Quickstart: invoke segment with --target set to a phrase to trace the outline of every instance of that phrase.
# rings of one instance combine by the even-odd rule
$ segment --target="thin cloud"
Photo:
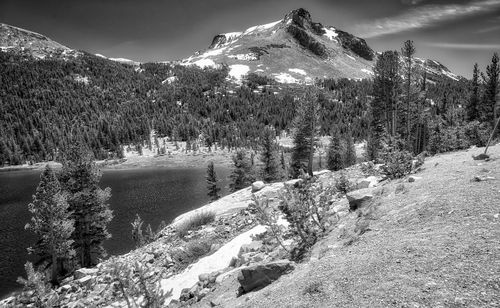
[[[412,30],[433,26],[433,25],[454,19],[467,17],[490,12],[491,10],[500,8],[500,0],[478,0],[465,4],[435,5],[426,5],[412,9],[405,13],[391,18],[385,18],[377,20],[371,23],[358,26],[356,31],[363,37],[370,38]]]
[[[473,44],[451,43],[427,43],[427,45],[441,48],[454,49],[476,50],[487,50],[500,49],[500,44]]]

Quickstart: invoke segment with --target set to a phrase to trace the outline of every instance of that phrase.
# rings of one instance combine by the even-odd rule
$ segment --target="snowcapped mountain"
[[[219,34],[214,37],[208,48],[180,61],[165,61],[164,63],[178,63],[182,65],[195,65],[201,67],[215,67],[227,65],[229,70],[229,78],[239,83],[245,74],[254,73],[270,77],[281,83],[311,83],[317,78],[346,78],[357,79],[373,77],[373,68],[379,53],[374,52],[363,39],[331,26],[325,26],[318,22],[314,22],[309,12],[304,9],[297,9],[286,14],[283,19],[266,24],[250,27],[244,31]],[[78,57],[81,53],[52,40],[44,35],[5,24],[0,24],[0,51],[29,55],[39,59],[52,58],[68,59]],[[415,64],[427,72],[430,80],[444,77],[456,80],[463,78],[454,74],[438,61],[415,58]],[[95,55],[113,61],[138,66],[140,62],[122,58],[110,58],[97,54]]]
[[[325,26],[312,20],[310,13],[303,9],[298,9],[289,13],[281,20],[262,25],[254,26],[240,32],[235,32],[216,35],[207,49],[181,61],[181,65],[196,65],[202,67],[212,67],[222,64],[228,65],[230,77],[237,81],[241,80],[242,76],[250,72],[269,76],[283,83],[313,82],[314,78],[339,78],[343,77],[352,78],[371,78],[375,55],[374,51],[362,39],[330,26]]]
[[[30,55],[39,59],[44,59],[48,57],[70,58],[78,56],[81,53],[52,40],[41,34],[1,23],[0,24],[0,51],[8,52],[14,52],[19,54]]]
[[[285,15],[284,19],[266,24],[251,27],[244,31],[219,34],[214,37],[212,42],[206,50],[200,51],[188,58],[181,61],[181,65],[196,65],[200,67],[214,67],[222,65],[227,65],[229,69],[229,76],[238,83],[244,75],[251,72],[271,77],[282,83],[310,83],[316,78],[349,78],[356,79],[373,77],[373,68],[379,53],[375,53],[367,44],[364,39],[355,36],[332,26],[325,26],[312,20],[310,13],[304,9],[297,9]],[[446,77],[456,80],[461,79],[438,61],[415,58],[414,64],[418,66],[421,71],[425,70],[431,79]]]

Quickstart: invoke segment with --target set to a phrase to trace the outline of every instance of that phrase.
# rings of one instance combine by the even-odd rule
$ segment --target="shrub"
[[[121,294],[129,308],[141,307],[156,308],[164,307],[164,301],[172,295],[172,290],[165,293],[161,288],[160,283],[161,275],[155,275],[147,268],[136,262],[133,267],[123,262],[113,262],[109,271],[110,276],[112,280],[115,291]]]
[[[210,252],[212,244],[212,240],[194,240],[189,242],[184,246],[180,248],[176,249],[171,252],[171,257],[175,264],[173,270],[180,271],[184,269],[191,264],[195,262]]]
[[[337,191],[343,194],[346,194],[353,189],[354,185],[353,183],[349,181],[345,172],[341,172],[339,177],[335,179],[335,187]]]
[[[322,282],[315,281],[313,282],[312,282],[303,290],[302,294],[305,295],[311,295],[309,296],[319,295],[324,293],[323,287],[321,283]]]
[[[249,207],[250,209],[255,211],[256,213],[255,217],[259,223],[266,226],[268,230],[277,241],[280,246],[286,251],[289,252],[289,250],[284,246],[283,241],[284,226],[278,224],[279,217],[279,213],[273,210],[269,205],[269,201],[267,198],[263,199],[259,199],[252,193],[252,197],[253,203]]]
[[[50,285],[46,282],[46,278],[44,274],[35,270],[31,262],[26,262],[25,267],[27,279],[20,277],[16,281],[24,286],[23,291],[19,297],[16,301],[20,301],[22,304],[26,304],[26,301],[32,303],[36,307],[40,307],[45,308],[57,306],[59,299],[58,294],[51,289]],[[17,303],[13,304],[17,306]]]
[[[195,213],[182,222],[176,227],[176,231],[179,237],[183,238],[190,230],[194,230],[202,226],[210,223],[214,221],[216,216],[214,212],[208,211],[201,211]]]
[[[382,165],[382,173],[388,177],[392,179],[400,178],[405,176],[409,174],[412,170],[413,157],[411,153],[404,151],[395,150],[383,154],[382,158],[384,165]]]
[[[412,171],[413,161],[413,155],[407,151],[403,149],[405,144],[400,139],[389,137],[384,145],[384,147],[380,154],[380,157],[383,164],[381,168],[383,174],[392,179],[401,178],[408,174]]]
[[[489,138],[489,133],[490,135],[491,128],[488,123],[481,123],[477,121],[473,121],[466,124],[464,129],[465,131],[465,135],[468,140],[470,145],[476,145],[477,147],[481,147],[485,146]]]
[[[280,197],[280,203],[279,208],[284,213],[285,217],[290,224],[290,230],[298,239],[298,246],[293,249],[291,253],[292,259],[298,260],[302,259],[307,250],[312,247],[317,240],[327,229],[327,221],[326,217],[334,191],[333,187],[324,188],[322,184],[317,182],[315,178],[305,178],[302,182],[298,182],[295,188],[285,184],[285,191]]]

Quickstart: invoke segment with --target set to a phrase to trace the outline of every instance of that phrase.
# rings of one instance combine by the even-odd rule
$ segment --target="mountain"
[[[272,77],[280,82],[287,83],[305,82],[310,83],[316,78],[370,78],[376,54],[364,40],[331,26],[325,26],[312,20],[310,13],[303,9],[297,9],[287,14],[283,19],[268,24],[251,27],[242,32],[227,33],[216,35],[207,50],[197,53],[181,62],[184,66],[193,64],[202,67],[226,64],[229,68],[229,75],[235,80],[240,80],[242,75],[252,72]]]
[[[30,55],[36,58],[41,59],[57,57],[58,58],[70,58],[79,56],[81,53],[52,40],[45,36],[38,33],[19,28],[5,24],[0,23],[0,51],[9,52],[24,55]]]
[[[222,64],[228,66],[230,78],[239,82],[244,74],[255,73],[271,77],[282,83],[297,83],[301,82],[310,83],[316,78],[349,78],[353,79],[368,78],[373,77],[373,70],[378,54],[371,49],[364,39],[355,36],[332,26],[325,26],[318,22],[314,22],[309,12],[301,8],[290,12],[281,20],[266,24],[251,27],[241,32],[224,33],[216,35],[207,49],[196,53],[190,57],[181,61],[181,65],[196,65],[200,67],[214,67]],[[445,77],[458,80],[458,77],[437,61],[416,58],[414,64],[427,71],[429,78],[434,79]]]
[[[379,53],[372,50],[365,40],[332,26],[325,26],[318,22],[313,21],[310,13],[303,8],[290,11],[283,19],[266,24],[250,27],[244,31],[219,34],[214,37],[208,48],[180,61],[167,61],[163,63],[187,65],[195,65],[199,67],[219,67],[225,65],[229,68],[229,79],[239,83],[245,74],[254,73],[270,77],[281,83],[311,83],[317,78],[343,78],[358,79],[373,77],[373,68]],[[38,59],[53,58],[67,59],[80,56],[82,53],[60,44],[41,34],[4,24],[0,24],[0,50],[23,55],[30,55]],[[438,61],[416,58],[414,63],[428,73],[428,77],[431,81],[445,77],[456,80],[461,79]],[[122,58],[110,58],[97,54],[96,56],[116,62],[138,66],[140,62]]]

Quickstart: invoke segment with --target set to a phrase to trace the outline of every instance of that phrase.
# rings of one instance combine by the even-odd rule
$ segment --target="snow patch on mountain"
[[[374,75],[374,72],[370,70],[366,69],[361,69],[361,73],[362,72],[366,73],[370,75]]]
[[[339,35],[335,32],[335,28],[331,28],[333,27],[329,28],[323,28],[323,29],[325,32],[324,36],[328,37],[331,40],[335,40],[336,42],[336,37]]]
[[[237,64],[229,66],[230,70],[228,74],[229,74],[229,76],[236,80],[236,81],[241,82],[243,76],[247,74],[250,70],[250,68],[246,65]]]
[[[263,31],[271,28],[275,26],[281,22],[283,20],[279,20],[277,21],[262,25],[253,26],[247,29],[244,33],[245,34],[250,34],[250,33]]]
[[[253,53],[250,53],[246,54],[242,54],[230,55],[227,57],[239,60],[248,61],[254,61],[258,60],[258,57]]]
[[[201,59],[196,61],[195,61],[191,63],[183,64],[186,65],[195,65],[201,68],[211,67],[213,68],[217,67],[216,63],[213,60],[209,59]]]
[[[296,68],[292,68],[288,70],[291,72],[296,73],[302,75],[304,75],[304,76],[308,74],[304,71],[304,70]]]
[[[275,79],[280,83],[300,83],[300,81],[289,74],[287,73],[282,73],[278,74],[273,74]]]
[[[211,255],[202,258],[195,263],[191,265],[185,270],[179,274],[166,279],[161,280],[161,288],[166,292],[172,291],[172,296],[166,300],[165,304],[167,304],[173,299],[178,300],[181,294],[182,289],[191,287],[198,282],[200,273],[209,273],[224,269],[229,266],[231,259],[237,256],[242,246],[252,242],[253,237],[266,231],[266,227],[258,224],[256,227],[239,235],[223,246]]]
[[[355,61],[357,60],[352,56],[348,54],[346,54],[347,57]]]

